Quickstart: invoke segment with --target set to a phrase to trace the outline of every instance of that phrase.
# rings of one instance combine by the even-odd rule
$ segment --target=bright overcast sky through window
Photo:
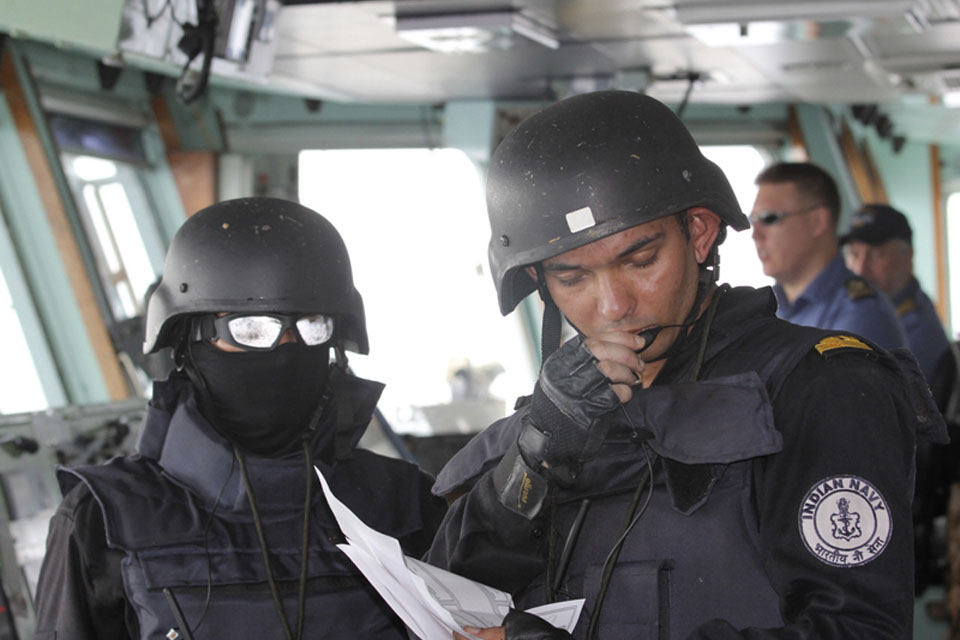
[[[530,393],[535,373],[518,313],[501,317],[486,260],[489,232],[478,171],[461,151],[450,149],[303,151],[300,156],[300,202],[327,217],[343,235],[352,260],[356,285],[364,299],[371,350],[370,357],[349,356],[356,373],[388,384],[380,406],[398,431],[419,429],[410,407],[448,403],[452,394],[447,372],[468,360],[473,367],[501,366],[506,372],[497,377],[490,390],[511,410],[516,397]]]
[[[736,146],[707,146],[700,148],[705,156],[717,164],[723,170],[731,184],[742,210],[748,216],[753,204],[757,190],[754,180],[766,164],[762,155],[755,147],[744,145]],[[773,284],[773,280],[764,274],[752,240],[750,230],[735,232],[729,229],[727,238],[720,250],[720,281],[729,283],[734,286],[745,285],[760,287]]]

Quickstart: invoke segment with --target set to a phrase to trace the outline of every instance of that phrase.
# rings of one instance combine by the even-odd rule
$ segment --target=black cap
[[[851,241],[859,241],[872,245],[878,245],[895,238],[904,240],[912,244],[912,231],[908,221],[904,214],[890,206],[881,204],[867,204],[855,213],[852,218],[849,230],[840,239],[841,246]]]

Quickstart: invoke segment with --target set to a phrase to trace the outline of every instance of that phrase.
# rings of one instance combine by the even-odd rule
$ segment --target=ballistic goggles
[[[224,315],[208,314],[193,318],[193,341],[220,339],[233,346],[248,350],[267,351],[274,349],[285,332],[291,328],[295,328],[299,342],[308,347],[319,346],[327,342],[333,337],[334,321],[332,317],[321,314],[302,315],[274,314],[229,313]]]

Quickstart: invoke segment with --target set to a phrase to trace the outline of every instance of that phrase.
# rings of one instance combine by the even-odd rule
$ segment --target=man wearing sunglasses
[[[905,346],[905,337],[890,301],[865,280],[847,269],[840,251],[837,235],[840,206],[839,194],[834,180],[825,170],[810,163],[778,163],[767,168],[756,177],[758,191],[750,218],[756,247],[765,274],[777,280],[774,288],[779,304],[777,315],[795,324],[847,331],[867,338],[885,348]]]
[[[399,539],[406,553],[417,556],[427,548],[446,507],[429,493],[430,478],[413,465],[354,448],[373,413],[383,385],[350,375],[344,351],[369,352],[362,300],[353,283],[349,257],[337,230],[319,214],[295,203],[269,198],[249,198],[218,203],[195,214],[180,228],[169,248],[161,281],[147,300],[144,352],[172,347],[176,368],[167,381],[156,382],[136,454],[97,467],[60,470],[64,501],[51,523],[48,546],[38,585],[38,638],[76,640],[170,638],[407,638],[405,627],[335,545],[344,541],[320,491],[313,465],[321,469],[337,496],[373,527]]]

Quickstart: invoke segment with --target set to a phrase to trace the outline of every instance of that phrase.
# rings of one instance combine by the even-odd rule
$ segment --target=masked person
[[[407,554],[420,555],[427,548],[446,507],[429,493],[431,480],[414,465],[354,448],[370,419],[383,386],[348,374],[344,351],[369,352],[362,300],[353,284],[349,257],[337,230],[319,214],[297,204],[267,197],[226,201],[199,211],[184,223],[170,245],[161,281],[147,302],[144,353],[172,346],[178,369],[164,382],[156,382],[136,453],[99,466],[58,471],[65,498],[52,520],[37,593],[37,638],[77,639],[216,638],[407,638],[405,627],[335,545],[344,540],[324,500],[313,467],[318,465],[338,497],[371,526],[398,539]]]
[[[491,158],[486,198],[492,231],[489,256],[503,314],[537,289],[544,302],[544,362],[532,397],[518,412],[478,434],[440,473],[433,492],[455,498],[426,560],[510,592],[517,607],[500,627],[476,632],[482,637],[526,640],[571,637],[520,610],[551,601],[586,598],[574,638],[902,638],[910,635],[913,606],[910,510],[914,444],[917,433],[943,439],[944,426],[910,354],[891,354],[856,336],[790,324],[775,317],[776,300],[771,290],[717,286],[717,250],[728,226],[740,230],[749,226],[722,171],[703,157],[684,125],[666,106],[640,93],[609,91],[571,97],[537,112],[506,136]],[[578,333],[558,349],[560,314]]]

